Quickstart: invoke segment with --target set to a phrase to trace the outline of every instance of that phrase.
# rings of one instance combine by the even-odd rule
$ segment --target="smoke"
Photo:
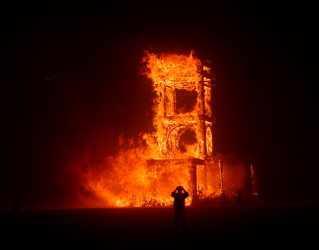
[[[218,160],[222,166],[223,176],[223,189],[229,201],[234,201],[237,194],[238,190],[241,190],[243,198],[247,201],[250,199],[252,190],[251,189],[251,183],[250,166],[252,159],[248,156],[233,153],[229,154],[217,154],[215,158],[216,163]]]
[[[122,133],[118,138],[118,143],[117,152],[113,155],[107,156],[101,161],[94,159],[95,150],[85,150],[78,154],[72,155],[69,161],[64,164],[64,175],[56,179],[56,183],[60,187],[61,193],[61,197],[60,201],[64,206],[73,207],[103,207],[115,205],[116,200],[128,197],[137,191],[145,188],[145,182],[144,184],[135,179],[139,176],[144,176],[146,173],[139,173],[143,170],[146,163],[141,157],[141,153],[142,145],[139,145],[139,140],[129,139],[125,139]],[[134,192],[131,188],[135,188]]]

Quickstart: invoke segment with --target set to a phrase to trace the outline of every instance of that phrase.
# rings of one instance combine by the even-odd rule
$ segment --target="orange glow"
[[[138,143],[131,140],[125,140],[123,136],[118,137],[121,148],[117,155],[106,158],[106,166],[100,166],[98,171],[88,170],[83,181],[85,188],[92,191],[98,196],[105,200],[109,205],[121,207],[126,206],[149,206],[170,205],[174,201],[169,194],[178,186],[183,186],[193,198],[198,194],[198,198],[204,198],[211,194],[221,194],[220,184],[213,184],[206,179],[216,180],[207,170],[212,164],[213,147],[212,128],[213,122],[211,102],[211,90],[213,77],[209,68],[191,54],[187,55],[166,54],[156,55],[145,51],[145,55],[142,61],[143,69],[142,74],[151,79],[156,96],[153,101],[153,125],[156,132],[149,134],[141,134]],[[185,200],[188,206],[191,202],[190,198]]]

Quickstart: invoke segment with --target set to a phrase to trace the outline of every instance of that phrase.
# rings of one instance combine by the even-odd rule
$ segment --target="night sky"
[[[0,207],[9,206],[14,198],[24,206],[50,206],[66,204],[73,191],[67,190],[61,183],[70,183],[84,193],[74,176],[66,171],[65,164],[89,149],[93,163],[102,163],[105,157],[117,153],[119,133],[124,133],[126,137],[137,137],[140,132],[152,131],[152,95],[151,81],[138,73],[144,49],[151,52],[188,53],[193,50],[200,59],[212,61],[217,86],[213,94],[213,111],[217,121],[214,128],[214,152],[226,154],[232,152],[252,156],[258,169],[261,197],[266,200],[303,200],[318,199],[318,149],[316,85],[314,81],[314,39],[315,35],[313,6],[295,3],[222,4],[208,3],[199,1],[150,3],[142,0],[135,3],[113,3],[109,2],[101,6],[85,5],[59,6],[9,6],[1,10],[1,121],[1,144]]]

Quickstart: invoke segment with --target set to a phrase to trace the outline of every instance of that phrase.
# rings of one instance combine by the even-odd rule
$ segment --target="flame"
[[[212,128],[211,85],[210,69],[194,56],[192,51],[189,55],[163,54],[159,56],[146,51],[142,62],[143,68],[141,73],[151,79],[156,96],[153,101],[153,125],[156,132],[141,134],[137,142],[133,140],[125,140],[123,136],[119,136],[120,151],[114,156],[106,157],[106,166],[100,166],[93,171],[93,167],[87,172],[83,182],[86,189],[90,190],[113,206],[149,206],[170,205],[173,201],[170,194],[179,185],[183,186],[186,190],[193,191],[201,190],[200,196],[207,195],[213,192],[219,192],[215,188],[207,184],[207,168],[205,164],[211,160],[213,151]],[[194,170],[194,158],[201,162]],[[190,205],[190,199],[186,199],[186,204]],[[194,172],[197,177],[194,181]],[[193,198],[194,194],[190,192]]]

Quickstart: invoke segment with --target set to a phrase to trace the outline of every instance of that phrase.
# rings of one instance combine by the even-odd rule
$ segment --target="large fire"
[[[143,67],[142,74],[151,79],[156,96],[153,101],[153,125],[155,129],[154,133],[141,134],[139,141],[125,140],[123,136],[119,136],[119,144],[121,148],[117,155],[106,158],[106,166],[101,166],[97,169],[88,168],[81,183],[88,189],[106,201],[109,205],[121,207],[126,206],[149,206],[170,205],[174,199],[169,195],[179,184],[189,191],[191,198],[186,200],[187,205],[199,199],[221,196],[223,185],[221,164],[213,163],[213,146],[212,129],[213,121],[211,100],[212,94],[212,84],[214,77],[211,73],[211,69],[191,54],[187,55],[163,54],[159,56],[146,51],[142,63]]]

